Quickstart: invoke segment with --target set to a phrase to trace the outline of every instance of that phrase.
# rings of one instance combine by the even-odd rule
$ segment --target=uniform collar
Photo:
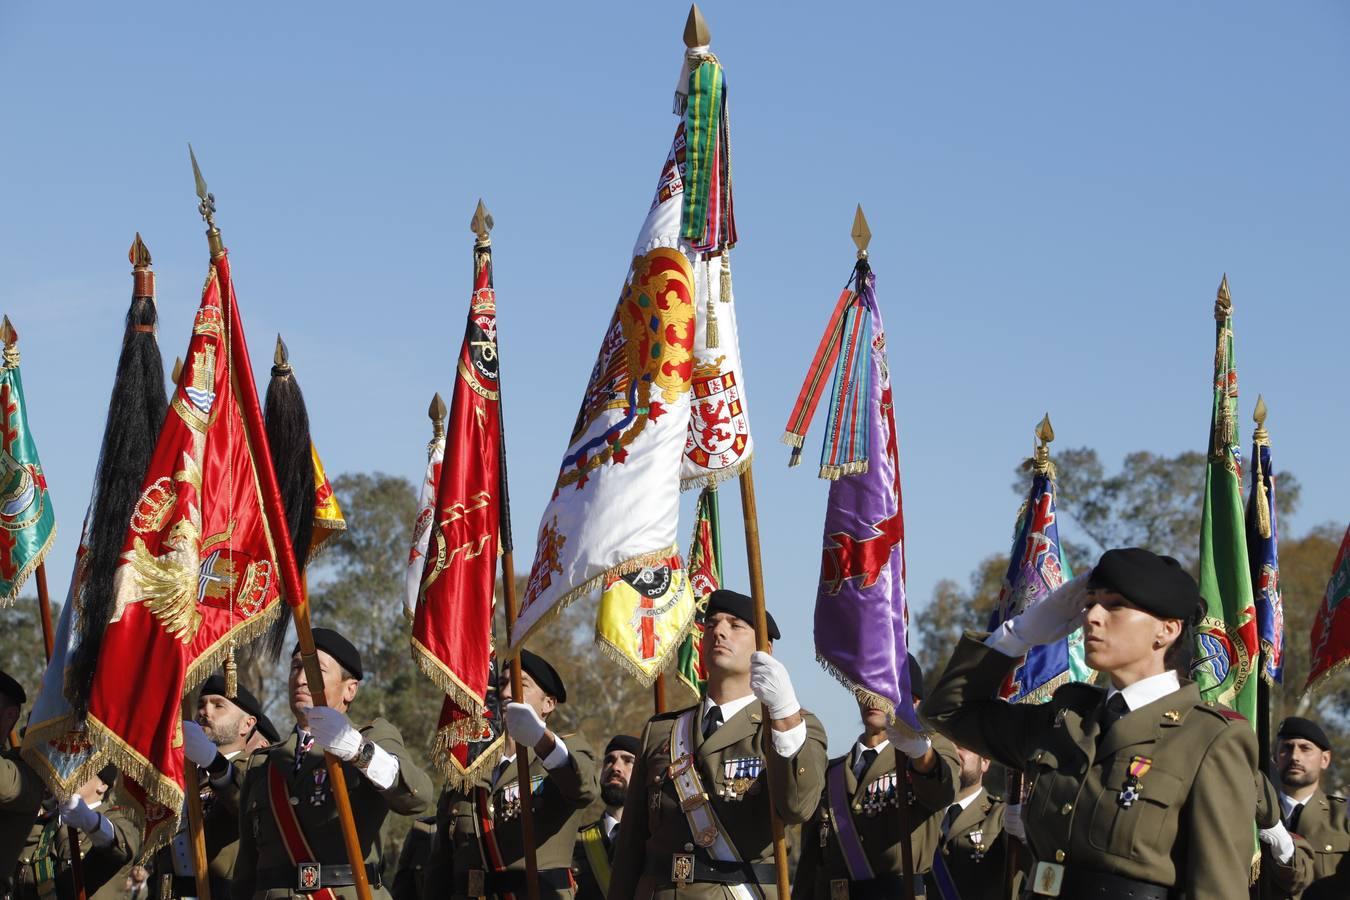
[[[723,724],[727,722],[739,712],[755,701],[756,697],[752,693],[742,697],[720,704]],[[713,707],[720,706],[710,698],[705,696],[702,707],[702,711],[705,718]]]
[[[1120,690],[1112,686],[1108,688],[1106,700],[1109,700],[1118,693],[1123,695],[1130,710],[1136,710],[1180,689],[1180,682],[1176,670],[1169,669],[1161,673],[1142,679]]]
[[[982,785],[979,790],[962,799],[955,800],[955,803],[961,807],[963,811],[967,809],[984,794],[984,789]]]
[[[884,739],[874,747],[868,747],[860,741],[856,742],[853,749],[851,761],[855,766],[857,762],[867,750],[875,750],[878,756],[889,746],[889,739]]]

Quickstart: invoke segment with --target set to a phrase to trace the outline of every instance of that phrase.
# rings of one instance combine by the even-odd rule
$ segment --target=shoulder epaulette
[[[672,720],[677,718],[685,712],[696,707],[691,706],[675,710],[670,710],[654,715],[650,720],[651,722]]]
[[[1235,721],[1244,723],[1248,722],[1247,718],[1240,713],[1227,707],[1214,704],[1210,702],[1197,704],[1195,708],[1205,711],[1229,721]]]

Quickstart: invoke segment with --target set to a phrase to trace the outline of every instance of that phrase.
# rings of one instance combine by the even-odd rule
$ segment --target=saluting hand
[[[306,710],[305,715],[311,732],[316,742],[326,751],[344,761],[350,761],[356,757],[364,740],[359,731],[353,727],[345,713],[331,707],[316,706]]]
[[[1085,615],[1086,592],[1090,573],[1084,573],[1054,590],[1048,595],[1005,623],[992,639],[990,645],[1009,656],[1023,656],[1031,647],[1053,643],[1065,637],[1082,625]]]
[[[797,700],[786,666],[769,653],[756,650],[751,656],[750,682],[753,694],[764,705],[771,719],[778,720],[786,719],[800,711],[801,707]]]

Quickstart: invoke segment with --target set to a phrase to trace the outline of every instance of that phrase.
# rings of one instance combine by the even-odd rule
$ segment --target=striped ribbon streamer
[[[858,298],[851,288],[846,288],[841,294],[828,322],[789,418],[782,441],[793,448],[789,464],[794,467],[800,463],[801,449],[825,386],[827,373],[834,367],[839,354],[846,310]]]

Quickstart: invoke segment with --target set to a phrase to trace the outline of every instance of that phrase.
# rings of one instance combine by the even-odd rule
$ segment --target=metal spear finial
[[[688,48],[705,47],[711,44],[711,36],[709,27],[698,5],[694,2],[691,6],[684,31],[684,42]]]
[[[443,440],[445,436],[445,420],[448,410],[438,391],[433,397],[428,410],[428,416],[433,424],[433,443]]]
[[[151,270],[151,255],[138,231],[129,250],[129,260],[133,266],[133,298],[140,297],[151,297],[155,296],[154,283],[154,274]]]
[[[138,231],[135,235],[134,240],[129,250],[129,260],[132,264],[134,269],[141,269],[148,268],[152,263],[151,256],[148,248],[143,241],[141,236]]]
[[[1215,313],[1216,311],[1216,318],[1222,318],[1231,314],[1232,303],[1226,273],[1224,273],[1222,277],[1220,286],[1217,291]]]
[[[195,153],[189,142],[189,151],[194,174],[196,192],[199,199],[199,212],[208,226],[207,233],[209,247],[212,259],[218,258],[224,253],[224,249],[220,231],[214,223],[215,203],[213,194],[209,192],[195,157]]]
[[[1049,444],[1056,438],[1047,412],[1035,429],[1035,435],[1039,442],[1035,448],[1032,464],[1035,471],[1042,474],[1050,474],[1053,478],[1053,468],[1049,456]]]
[[[174,384],[176,386],[180,383],[183,371],[183,361],[181,357],[176,357],[173,365],[171,377]]]
[[[293,370],[289,362],[289,356],[288,349],[283,340],[280,334],[278,333],[274,353],[274,361],[271,373],[274,377],[279,376],[288,376],[292,374]]]
[[[18,337],[17,332],[8,316],[4,314],[2,323],[0,323],[0,340],[6,347],[10,347],[17,343]]]
[[[494,226],[493,218],[486,208],[480,197],[470,225],[471,229],[477,236],[475,245],[479,247],[485,247],[490,245],[490,232]]]
[[[1269,436],[1265,424],[1268,413],[1268,410],[1262,395],[1258,395],[1258,397],[1254,411],[1253,418],[1256,424],[1253,439],[1255,443],[1262,445],[1268,445],[1269,441]]]
[[[866,259],[868,255],[868,248],[872,235],[861,206],[858,204],[853,222],[851,234],[858,251],[858,259]]]

